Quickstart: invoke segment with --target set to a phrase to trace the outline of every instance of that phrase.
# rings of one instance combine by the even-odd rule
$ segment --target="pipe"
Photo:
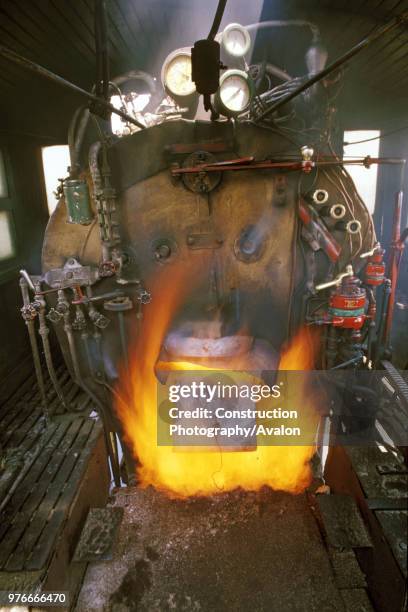
[[[259,22],[247,25],[245,27],[248,31],[265,29],[275,27],[309,27],[313,36],[314,41],[320,38],[320,31],[317,25],[311,22],[304,20],[266,20],[268,21]]]
[[[207,39],[210,40],[214,40],[219,28],[224,12],[226,6],[227,0],[219,0],[216,12],[211,29],[208,35]]]
[[[106,2],[105,0],[95,0],[95,41],[97,66],[96,83],[96,95],[103,97],[104,101],[109,101],[109,63],[108,40],[108,26]]]
[[[64,330],[66,334],[72,363],[74,372],[75,381],[77,385],[81,377],[79,364],[77,355],[76,350],[72,327],[70,320],[70,307],[68,302],[65,296],[64,290],[58,290],[58,305],[62,306],[63,317],[64,323]]]
[[[45,314],[46,303],[41,293],[41,289],[40,282],[35,284],[35,300],[38,302],[39,306],[38,316],[40,325],[39,330],[39,334],[41,335],[46,363],[47,367],[55,392],[65,411],[67,411],[68,407],[61,388],[58,381],[52,359],[51,351],[48,337],[49,331],[46,323]]]
[[[388,308],[388,304],[391,291],[391,281],[385,278],[383,286],[383,291],[381,309],[381,313],[378,332],[377,336],[378,340],[377,342],[375,360],[377,364],[383,356],[383,349],[384,347],[383,340],[386,320]]]
[[[83,376],[79,375],[78,384],[91,398],[94,403],[98,408],[98,411],[103,424],[106,447],[110,459],[114,481],[116,486],[120,486],[121,483],[120,470],[116,445],[112,443],[111,428],[108,423],[109,421],[104,404],[100,401],[82,377]],[[85,329],[81,334],[81,339],[84,346],[89,368],[92,374],[93,367],[89,351],[88,341],[89,337],[88,332]]]
[[[49,417],[48,410],[48,406],[41,363],[37,340],[35,329],[35,324],[34,319],[25,318],[25,322],[28,330],[29,338],[33,359],[37,383],[39,389],[43,411],[47,421]],[[29,306],[30,302],[28,287],[28,283],[24,275],[20,280],[20,287],[22,295],[24,307]]]
[[[59,295],[60,303],[64,305],[63,313],[64,323],[64,328],[67,338],[75,377],[75,381],[89,396],[97,408],[103,425],[105,441],[112,467],[112,471],[116,486],[120,486],[120,473],[117,459],[114,454],[109,433],[110,429],[108,425],[108,420],[105,407],[93,392],[87,384],[81,374],[75,343],[75,339],[70,320],[70,306],[68,301],[65,296],[64,290],[59,290]],[[87,334],[82,334],[82,339],[86,344],[86,351],[88,358]]]
[[[403,25],[408,19],[408,10],[393,18],[376,31],[369,35],[336,60],[331,63],[325,68],[315,74],[304,83],[300,85],[293,91],[264,111],[255,121],[260,121],[286,104],[339,68],[365,48],[387,33],[399,26]]]
[[[88,125],[90,113],[89,109],[85,106],[81,106],[76,111],[70,123],[68,134],[68,141],[70,157],[70,177],[74,178],[78,175],[80,168],[80,154],[86,130]]]
[[[368,315],[369,319],[367,335],[367,359],[369,364],[372,360],[372,351],[373,337],[375,330],[376,326],[375,322],[376,314],[376,301],[374,292],[372,288],[367,289],[368,303]]]
[[[356,364],[363,360],[363,356],[361,355],[356,356],[358,357],[354,357],[348,360],[333,367],[329,368],[330,370],[331,371],[345,368],[350,365]]]
[[[388,274],[387,275],[391,282],[390,292],[387,307],[384,330],[383,342],[384,348],[389,348],[391,330],[392,324],[398,278],[399,270],[399,264],[401,248],[400,240],[401,236],[401,219],[403,195],[403,191],[401,189],[396,195],[394,210],[391,249]]]
[[[34,293],[36,292],[35,287],[33,282],[30,276],[26,270],[22,269],[20,271],[20,275],[25,279],[27,284]]]
[[[89,168],[93,185],[94,198],[97,211],[98,223],[102,249],[102,261],[110,261],[110,248],[105,233],[104,216],[100,200],[100,195],[102,192],[102,178],[98,162],[98,158],[102,145],[101,141],[92,144],[89,150]]]
[[[84,97],[89,101],[93,102],[112,113],[116,114],[126,121],[142,129],[146,129],[144,125],[126,113],[116,108],[111,104],[105,100],[83,89],[77,85],[69,81],[38,64],[24,57],[3,45],[0,45],[0,55],[13,62],[21,67],[45,78]]]

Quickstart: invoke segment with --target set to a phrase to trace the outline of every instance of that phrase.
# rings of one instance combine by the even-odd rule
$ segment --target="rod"
[[[391,282],[391,289],[387,306],[383,343],[386,349],[389,347],[395,301],[399,269],[399,257],[401,249],[400,243],[401,233],[401,219],[403,195],[402,189],[396,195],[395,201],[393,221],[392,238],[390,258],[388,276]]]
[[[111,104],[105,100],[87,91],[75,84],[54,73],[40,65],[24,57],[3,45],[0,45],[0,55],[6,58],[23,68],[28,70],[49,80],[86,98],[90,101],[94,102],[113,113],[119,116],[124,120],[144,130],[145,126],[134,118],[121,110],[116,108]]]
[[[39,304],[38,316],[39,318],[39,333],[42,339],[43,346],[46,364],[55,392],[65,412],[68,411],[68,406],[59,383],[53,363],[50,345],[48,337],[49,331],[46,321],[45,312],[46,304],[44,298],[37,292],[41,291],[40,283],[36,283],[35,287],[36,291],[35,295],[35,299]]]
[[[35,329],[35,324],[34,319],[24,319],[28,330],[30,344],[32,352],[37,384],[39,389],[43,411],[46,418],[48,419],[48,406],[43,374]],[[24,274],[20,280],[20,286],[23,299],[23,303],[25,307],[29,306],[30,302],[28,290],[28,282],[26,277]]]
[[[109,73],[108,35],[108,30],[107,9],[105,0],[95,0],[95,37],[96,53],[97,67],[96,90],[96,95],[103,97],[105,101],[109,101],[109,84],[110,80]]]
[[[78,384],[92,400],[102,421],[106,446],[111,465],[113,478],[116,486],[120,486],[121,482],[120,467],[118,458],[117,447],[113,444],[111,427],[109,417],[104,403],[96,395],[86,381],[81,375],[79,370],[78,379]],[[81,338],[86,354],[89,367],[91,374],[93,369],[91,364],[91,360],[88,341],[89,341],[89,335],[87,330],[84,330],[81,334]],[[96,380],[93,376],[94,382]]]
[[[381,313],[379,323],[379,327],[377,337],[377,344],[375,354],[375,363],[377,364],[383,358],[384,348],[383,340],[386,320],[388,308],[388,303],[391,292],[391,282],[388,278],[384,280],[383,288],[381,308]]]
[[[109,457],[111,462],[112,470],[116,486],[120,486],[120,470],[117,458],[112,447],[110,435],[110,430],[109,421],[105,407],[88,385],[82,375],[78,359],[74,334],[70,320],[70,305],[65,295],[64,290],[59,290],[59,302],[65,306],[63,315],[64,323],[64,330],[67,338],[71,359],[73,365],[75,382],[91,399],[95,406],[101,419],[103,425],[105,441]],[[88,338],[88,334],[85,330],[80,336],[85,346],[86,353],[89,361]]]
[[[126,370],[129,380],[130,376],[129,361],[127,347],[126,331],[124,318],[123,311],[117,312],[119,327],[121,347],[123,356],[125,363]]]
[[[402,158],[372,158],[368,156],[364,158],[340,160],[335,159],[331,160],[330,159],[303,161],[280,161],[276,162],[268,160],[260,161],[250,161],[244,164],[242,160],[235,160],[189,167],[176,167],[171,170],[172,175],[192,174],[203,172],[212,172],[241,171],[263,169],[273,169],[302,170],[325,166],[330,167],[334,166],[357,165],[361,165],[368,168],[373,164],[405,165],[406,160]]]
[[[214,18],[212,26],[207,38],[210,40],[214,40],[215,36],[217,33],[222,19],[227,1],[228,0],[219,0],[216,12]]]
[[[305,82],[263,112],[256,120],[257,122],[274,112],[324,78],[336,70],[356,55],[365,48],[387,33],[406,22],[408,18],[408,10],[400,14],[389,21],[380,28],[362,40],[322,70],[318,72]]]

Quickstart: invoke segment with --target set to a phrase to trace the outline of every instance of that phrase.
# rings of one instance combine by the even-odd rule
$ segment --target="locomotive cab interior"
[[[289,611],[402,612],[407,607],[408,429],[408,215],[407,193],[408,1],[361,2],[357,8],[343,2],[260,0],[149,0],[0,0],[0,355],[0,610],[145,611]]]

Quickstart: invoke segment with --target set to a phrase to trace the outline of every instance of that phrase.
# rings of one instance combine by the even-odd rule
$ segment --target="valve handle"
[[[354,276],[354,272],[352,266],[353,265],[347,265],[345,271],[341,273],[331,281],[330,281],[316,285],[315,289],[316,291],[320,291],[334,286],[339,286],[344,278]]]
[[[367,258],[373,256],[375,253],[376,252],[381,249],[381,245],[380,243],[376,243],[373,248],[369,251],[362,254],[360,256],[361,259]]]

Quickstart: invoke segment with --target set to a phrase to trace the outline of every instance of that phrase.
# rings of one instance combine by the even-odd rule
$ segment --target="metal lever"
[[[381,249],[381,247],[380,243],[376,243],[374,247],[371,250],[360,255],[361,260],[362,259],[373,256],[375,252],[376,252]]]
[[[347,277],[351,277],[355,274],[353,270],[352,265],[347,265],[346,268],[345,272],[340,273],[337,277],[331,281],[317,285],[315,288],[316,291],[320,291],[331,287],[340,285],[343,279]]]
[[[33,282],[30,276],[26,270],[22,269],[20,270],[20,274],[26,281],[31,290],[35,293],[35,287]]]

